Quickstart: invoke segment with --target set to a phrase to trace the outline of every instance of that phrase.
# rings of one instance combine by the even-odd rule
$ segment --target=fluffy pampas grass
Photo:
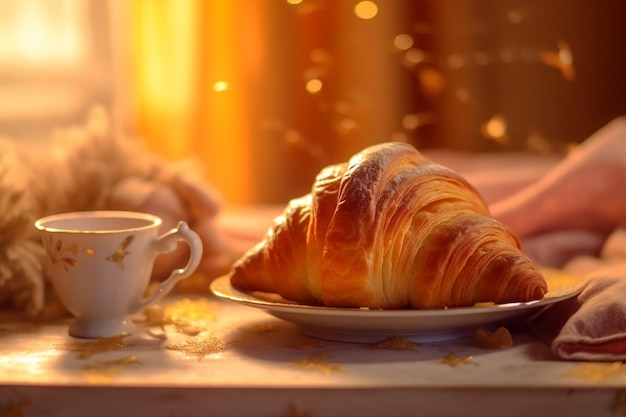
[[[201,236],[205,249],[200,271],[214,277],[224,272],[232,260],[222,244],[213,221],[220,208],[220,199],[216,192],[199,177],[199,166],[188,161],[176,164],[170,163],[146,151],[140,142],[124,136],[114,131],[106,111],[98,107],[91,110],[85,124],[56,132],[51,143],[41,148],[18,146],[15,142],[0,139],[0,308],[23,312],[32,315],[44,314],[47,306],[54,297],[42,267],[44,252],[33,224],[37,218],[50,214],[71,211],[103,209],[132,210],[150,212],[163,218],[165,227],[173,226],[180,220],[185,220]],[[164,278],[180,260],[174,254],[155,265],[154,279]]]

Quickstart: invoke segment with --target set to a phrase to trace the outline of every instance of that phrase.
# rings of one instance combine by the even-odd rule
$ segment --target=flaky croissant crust
[[[473,305],[478,302],[520,302],[541,299],[548,290],[545,280],[536,266],[522,254],[519,241],[506,226],[491,218],[486,205],[476,190],[454,171],[429,161],[413,147],[405,143],[390,142],[372,146],[356,154],[347,163],[328,166],[319,173],[309,194],[291,201],[260,243],[248,252],[234,265],[230,275],[232,285],[240,290],[273,292],[297,302],[337,307],[402,308],[432,309]]]

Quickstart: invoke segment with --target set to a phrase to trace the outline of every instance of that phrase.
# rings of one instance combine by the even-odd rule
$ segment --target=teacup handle
[[[190,248],[190,256],[187,265],[183,268],[175,269],[166,280],[162,282],[150,296],[138,300],[128,313],[136,313],[146,308],[153,303],[158,301],[172,290],[176,283],[189,276],[197,269],[201,260],[203,248],[201,240],[197,233],[190,229],[186,222],[180,221],[177,226],[157,238],[154,243],[154,250],[158,253],[170,252],[176,249],[178,241],[182,241],[188,244]]]

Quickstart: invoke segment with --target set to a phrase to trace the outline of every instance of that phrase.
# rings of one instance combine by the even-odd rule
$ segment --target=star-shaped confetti
[[[486,349],[506,349],[513,346],[513,341],[510,332],[504,327],[500,327],[495,331],[493,332],[480,328],[475,332],[474,339],[474,344],[479,347]]]
[[[316,356],[304,359],[293,363],[296,366],[306,370],[311,370],[320,372],[328,375],[332,373],[332,372],[343,371],[343,369],[340,365],[326,362],[328,355],[326,354],[322,354]]]
[[[460,357],[453,353],[449,353],[445,358],[438,361],[438,363],[446,364],[453,367],[458,367],[463,365],[475,363],[472,356]]]

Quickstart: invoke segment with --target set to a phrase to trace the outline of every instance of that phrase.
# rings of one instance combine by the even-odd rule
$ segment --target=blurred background
[[[307,192],[315,175],[324,165],[342,161],[365,146],[389,140],[410,142],[421,149],[446,149],[465,152],[516,152],[562,154],[626,110],[626,0],[611,0],[283,0],[0,0],[0,136],[26,144],[44,145],[55,128],[82,123],[94,103],[107,107],[120,130],[147,143],[151,150],[173,161],[196,157],[206,169],[207,178],[232,205],[281,203]]]

